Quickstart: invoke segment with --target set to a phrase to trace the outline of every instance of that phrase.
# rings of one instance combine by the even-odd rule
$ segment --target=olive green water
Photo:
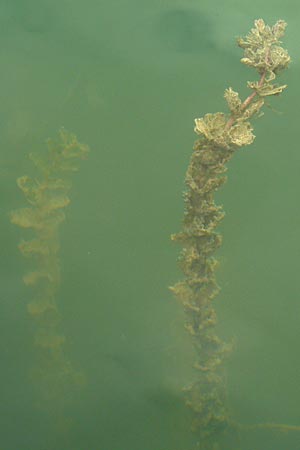
[[[1,1],[1,97],[0,220],[1,258],[0,345],[1,363],[0,448],[6,450],[201,450],[201,444],[190,430],[191,417],[183,402],[182,388],[192,377],[193,349],[183,327],[183,311],[167,288],[181,277],[176,265],[179,249],[170,244],[169,235],[179,230],[183,212],[182,190],[184,176],[194,141],[193,119],[206,113],[224,110],[223,90],[229,86],[247,95],[246,80],[253,79],[253,73],[238,62],[242,52],[235,46],[235,37],[249,32],[255,18],[262,17],[272,25],[280,17],[289,23],[284,44],[291,54],[294,63],[282,79],[289,87],[260,120],[254,122],[256,139],[253,145],[241,150],[230,163],[228,183],[217,198],[227,212],[222,227],[224,243],[219,255],[218,281],[223,289],[216,301],[220,335],[225,339],[235,338],[235,348],[228,362],[228,399],[234,418],[245,424],[273,422],[300,425],[299,293],[300,213],[298,204],[300,163],[298,135],[299,61],[298,51],[300,14],[297,1],[236,2],[129,0],[112,2],[91,0]],[[25,204],[15,178],[32,171],[27,153],[44,149],[44,141],[49,136],[54,137],[61,126],[75,132],[80,140],[89,144],[91,153],[75,177],[66,221],[61,228],[62,283],[58,299],[63,318],[62,328],[67,338],[67,351],[72,362],[86,372],[87,384],[66,411],[75,422],[66,439],[53,432],[49,417],[36,408],[34,387],[27,377],[35,357],[32,341],[33,325],[25,309],[31,295],[21,280],[29,265],[16,248],[25,232],[9,223],[8,212]],[[238,450],[299,450],[300,433],[281,434],[277,432],[261,431],[244,435]]]

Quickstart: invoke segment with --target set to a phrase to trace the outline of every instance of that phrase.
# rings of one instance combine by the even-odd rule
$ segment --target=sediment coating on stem
[[[215,193],[226,181],[226,164],[238,149],[252,143],[255,137],[249,119],[259,114],[266,97],[280,94],[287,85],[276,85],[274,81],[278,72],[288,67],[290,58],[286,50],[279,45],[287,23],[280,19],[273,27],[266,25],[262,19],[258,19],[249,33],[245,38],[239,38],[237,44],[245,51],[241,62],[256,69],[259,75],[258,81],[248,82],[248,86],[253,92],[242,102],[238,93],[231,88],[226,89],[224,96],[230,113],[221,113],[207,114],[202,118],[195,119],[195,132],[200,136],[195,143],[185,180],[186,190],[184,194],[185,210],[182,231],[172,236],[172,240],[180,243],[183,247],[179,259],[179,263],[184,276],[183,280],[174,285],[171,289],[183,305],[186,313],[185,327],[192,338],[197,358],[194,365],[196,371],[195,378],[186,390],[186,403],[194,412],[193,428],[198,431],[203,438],[210,437],[229,427],[231,421],[226,404],[226,390],[223,366],[224,358],[230,347],[217,336],[215,329],[217,320],[213,302],[219,291],[215,275],[217,263],[214,255],[223,240],[216,228],[225,215],[222,207],[215,204]]]

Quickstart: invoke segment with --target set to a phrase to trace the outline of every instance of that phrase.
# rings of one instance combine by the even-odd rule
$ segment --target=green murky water
[[[194,141],[193,118],[224,109],[223,91],[228,85],[246,95],[245,81],[253,74],[239,63],[240,51],[235,45],[234,37],[247,33],[256,17],[262,17],[271,24],[281,17],[289,23],[284,44],[291,53],[293,64],[282,80],[290,87],[272,106],[276,111],[265,107],[265,116],[254,123],[256,139],[252,146],[241,150],[229,165],[229,181],[217,197],[227,213],[222,228],[224,244],[219,254],[218,280],[222,290],[216,302],[220,335],[226,340],[235,339],[235,348],[227,364],[228,402],[235,418],[245,424],[273,422],[300,425],[299,342],[300,337],[299,268],[300,241],[298,117],[299,77],[299,8],[295,0],[249,3],[171,0],[144,2],[135,0],[99,1],[59,0],[0,0],[1,69],[0,172],[1,217],[0,223],[1,255],[0,347],[1,365],[0,448],[6,450],[201,450],[201,443],[190,430],[191,415],[184,405],[182,389],[192,377],[193,349],[183,326],[183,310],[166,288],[181,277],[176,264],[179,249],[170,244],[169,235],[179,230],[183,212],[182,192],[184,176]],[[17,246],[25,232],[9,223],[8,212],[25,205],[15,181],[18,176],[33,172],[27,153],[43,151],[46,137],[54,137],[61,125],[72,131],[91,148],[90,156],[75,177],[66,221],[60,229],[62,282],[58,296],[63,331],[67,338],[66,351],[73,364],[85,372],[87,383],[66,409],[66,415],[74,421],[69,433],[54,432],[50,412],[38,410],[34,384],[27,378],[35,358],[33,342],[34,325],[25,308],[31,295],[21,278],[31,264],[20,255]],[[296,450],[300,448],[300,432],[284,434],[262,430],[245,434],[237,448],[241,450]]]

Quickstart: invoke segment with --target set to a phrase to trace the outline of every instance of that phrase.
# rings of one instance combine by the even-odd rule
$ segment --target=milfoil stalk
[[[214,203],[215,192],[226,182],[226,164],[238,149],[252,143],[255,137],[249,119],[259,113],[267,96],[278,95],[285,89],[286,85],[279,86],[272,83],[279,71],[287,68],[290,61],[288,53],[279,44],[287,23],[281,20],[271,27],[267,25],[260,19],[255,21],[254,27],[246,37],[238,39],[238,45],[245,50],[241,62],[256,69],[260,76],[259,81],[247,83],[252,92],[242,103],[238,93],[229,88],[224,93],[230,111],[229,115],[222,113],[207,114],[202,118],[195,120],[195,131],[200,137],[195,143],[194,149],[186,175],[185,210],[182,231],[172,236],[172,240],[180,242],[183,247],[179,260],[180,266],[185,278],[171,288],[184,307],[186,314],[185,327],[192,337],[196,355],[194,380],[186,389],[186,404],[194,411],[193,429],[198,431],[204,443],[208,437],[215,439],[233,423],[226,405],[226,388],[224,379],[223,364],[224,358],[230,347],[216,335],[215,328],[217,321],[213,301],[219,291],[215,276],[217,262],[213,255],[221,245],[222,237],[215,229],[224,216],[223,208]]]

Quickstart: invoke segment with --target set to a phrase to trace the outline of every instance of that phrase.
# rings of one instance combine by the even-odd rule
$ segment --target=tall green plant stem
[[[36,324],[34,336],[34,342],[37,352],[37,361],[31,372],[31,377],[38,388],[38,405],[44,410],[52,413],[55,417],[55,421],[64,422],[63,409],[72,396],[73,388],[84,382],[84,377],[82,373],[74,368],[66,355],[65,346],[66,337],[62,334],[60,326],[61,318],[58,305],[57,295],[61,280],[61,276],[59,252],[60,248],[59,227],[65,219],[65,209],[70,203],[69,195],[71,187],[70,174],[78,170],[80,161],[86,158],[89,151],[87,146],[78,142],[77,137],[62,128],[59,133],[59,141],[48,140],[48,151],[44,154],[30,154],[30,158],[33,162],[37,173],[33,178],[25,175],[17,179],[17,184],[25,196],[28,206],[11,212],[10,217],[11,222],[23,228],[31,230],[31,238],[27,240],[22,240],[19,246],[21,253],[35,262],[35,266],[32,271],[24,275],[23,280],[26,285],[32,288],[32,297],[27,306],[28,312]]]
[[[172,236],[172,240],[179,242],[184,246],[178,261],[185,278],[171,288],[184,307],[186,314],[185,327],[193,339],[196,356],[195,367],[195,376],[186,391],[186,402],[193,412],[193,429],[197,430],[204,442],[208,439],[216,439],[225,430],[232,427],[232,419],[227,409],[225,379],[223,361],[230,347],[217,336],[215,328],[217,320],[213,302],[219,291],[215,276],[217,262],[214,255],[222,242],[222,237],[215,229],[224,216],[223,208],[214,203],[215,192],[226,182],[226,164],[238,149],[252,143],[255,137],[252,133],[253,129],[249,119],[258,115],[267,97],[280,94],[287,86],[272,83],[279,72],[288,67],[290,60],[288,53],[279,45],[287,23],[281,20],[271,27],[265,24],[263,20],[259,19],[246,37],[238,39],[238,45],[245,51],[241,62],[256,69],[259,75],[259,81],[248,82],[248,86],[253,92],[242,102],[238,93],[230,88],[226,89],[224,96],[229,109],[229,113],[206,114],[203,118],[195,119],[195,131],[199,136],[194,148],[186,175],[185,210],[182,231]],[[208,448],[213,448],[209,443]]]

